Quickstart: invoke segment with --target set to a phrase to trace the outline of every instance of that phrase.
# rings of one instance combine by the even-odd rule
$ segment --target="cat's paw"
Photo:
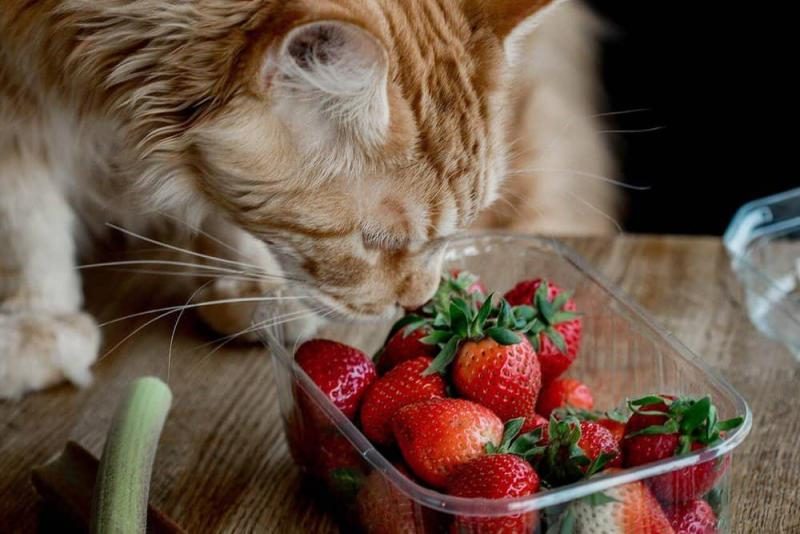
[[[80,386],[87,386],[91,380],[90,367],[97,357],[100,343],[100,334],[96,323],[92,317],[84,313],[66,313],[54,314],[37,311],[0,312],[0,399],[16,399],[28,392],[42,389],[66,379]]]
[[[222,277],[200,290],[194,301],[198,303],[217,301],[232,301],[224,303],[198,307],[198,314],[205,323],[216,332],[225,335],[232,336],[236,335],[237,339],[250,342],[258,340],[255,331],[249,331],[253,325],[253,319],[256,309],[260,303],[252,299],[261,298],[276,287],[274,283],[263,281],[242,280],[230,277]]]
[[[253,342],[259,340],[258,329],[280,324],[283,328],[283,335],[290,341],[305,339],[313,335],[322,324],[323,320],[311,312],[302,299],[290,299],[280,303],[280,314],[269,313],[256,315],[257,307],[276,305],[275,301],[264,300],[263,302],[252,300],[269,295],[279,284],[263,281],[245,281],[225,277],[217,280],[199,292],[194,301],[199,302],[222,301],[244,299],[244,301],[198,307],[198,313],[203,321],[216,332],[224,335],[233,336],[245,342]]]

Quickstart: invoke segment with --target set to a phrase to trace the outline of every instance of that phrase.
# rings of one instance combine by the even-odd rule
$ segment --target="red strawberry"
[[[286,435],[287,445],[292,458],[297,465],[304,468],[308,468],[312,463],[316,454],[316,446],[315,438],[309,438],[318,430],[311,425],[311,420],[304,416],[298,403],[294,410],[290,412],[286,420]]]
[[[582,410],[592,410],[594,403],[593,397],[591,392],[587,385],[577,380],[569,378],[558,378],[543,387],[540,393],[537,408],[537,412],[547,418],[555,409],[563,407],[570,407]]]
[[[668,405],[665,402],[671,402],[676,397],[665,395],[653,396],[651,403],[634,410],[626,425],[626,433],[629,434],[651,426],[663,425],[667,420]]]
[[[607,429],[612,435],[617,442],[621,444],[624,437],[625,433],[626,424],[622,422],[615,419],[609,418],[602,418],[597,420],[597,423]]]
[[[580,409],[567,406],[556,409],[551,413],[551,417],[554,416],[559,419],[563,419],[569,416],[573,416],[582,421],[593,421],[609,430],[612,434],[617,442],[621,443],[625,435],[626,423],[628,419],[623,413],[615,410],[605,412]]]
[[[666,512],[675,534],[717,534],[717,517],[710,505],[705,501],[701,499],[696,499],[693,501],[686,502],[667,510]]]
[[[326,429],[313,436],[317,449],[309,467],[310,473],[322,481],[326,488],[339,499],[350,500],[354,497],[367,473],[367,465],[361,455],[349,441],[337,429]]]
[[[461,343],[451,370],[451,378],[454,386],[460,395],[488,407],[503,421],[519,417],[535,418],[535,409],[541,383],[541,375],[539,363],[531,345],[524,336],[519,336],[520,342],[515,344],[503,345],[491,338],[485,338],[479,341],[468,341]]]
[[[430,485],[439,488],[445,485],[447,477],[455,467],[485,453],[487,443],[499,443],[503,433],[503,423],[491,410],[475,403],[461,399],[431,399],[404,406],[399,409],[393,418],[393,430],[402,455],[415,474]]]
[[[360,415],[362,429],[367,438],[378,444],[387,445],[393,441],[391,418],[399,408],[415,402],[432,398],[446,396],[445,382],[439,374],[423,375],[433,359],[422,356],[401,363],[371,385],[364,397]]]
[[[648,534],[675,534],[658,502],[642,482],[634,482],[611,488],[600,493],[587,496],[572,502],[561,516],[558,523],[550,528],[557,532],[569,522],[572,526],[570,532],[591,533]]]
[[[521,435],[522,434],[528,433],[538,428],[546,428],[549,422],[546,418],[536,413],[534,413],[532,417],[526,417],[524,424],[520,431]]]
[[[334,341],[318,339],[305,342],[296,351],[295,358],[298,364],[327,397],[351,420],[355,417],[361,398],[377,375],[374,363],[363,353],[356,349]],[[323,425],[327,418],[319,413]],[[313,403],[307,397],[303,404]],[[318,412],[311,407],[310,413]]]
[[[676,506],[666,512],[670,522],[676,534],[717,534],[717,518],[711,506],[705,500],[697,499]]]
[[[609,467],[617,467],[621,465],[621,453],[619,444],[607,429],[592,421],[579,421],[574,417],[568,417],[563,420],[551,419],[542,439],[543,446],[533,453],[532,461],[544,480],[552,486],[557,486],[571,483],[594,474]]]
[[[366,479],[357,496],[357,504],[358,516],[361,528],[365,534],[404,534],[422,531],[428,532],[426,523],[432,523],[434,518],[428,508],[417,505],[408,497],[399,491],[386,477],[382,472],[375,470]],[[401,465],[397,465],[398,470],[408,476],[407,470]]]
[[[598,423],[588,421],[580,422],[581,437],[577,444],[584,452],[589,459],[593,461],[598,458],[603,454],[608,455],[612,457],[606,465],[610,467],[620,467],[622,464],[622,456],[619,442],[609,430]]]
[[[505,299],[513,306],[532,306],[539,323],[537,329],[529,333],[540,361],[544,385],[563,374],[576,358],[580,346],[582,327],[582,323],[576,313],[577,307],[569,294],[553,283],[537,279],[520,282],[505,294]]]
[[[654,462],[705,448],[721,441],[721,434],[740,425],[743,418],[736,418],[725,421],[718,421],[717,412],[709,397],[697,399],[684,397],[674,398],[659,396],[649,396],[628,403],[634,412],[626,426],[626,434],[623,444],[626,466],[632,467]],[[665,502],[682,502],[694,500],[711,490],[730,465],[730,456],[725,456],[666,473],[649,479],[648,483],[657,497]]]
[[[529,463],[515,454],[491,454],[478,457],[457,467],[447,479],[446,492],[453,496],[472,498],[501,499],[527,496],[537,492],[540,486],[539,477]],[[536,525],[538,516],[537,512],[524,513],[498,517],[479,517],[457,516],[451,528],[452,533],[489,534],[499,533],[516,534],[526,534],[532,531]]]
[[[435,345],[423,343],[419,340],[428,335],[429,331],[428,327],[420,327],[407,334],[404,328],[401,328],[390,337],[383,349],[378,360],[378,368],[381,373],[385,373],[400,363],[419,356],[428,356],[433,357],[439,352],[439,348]]]

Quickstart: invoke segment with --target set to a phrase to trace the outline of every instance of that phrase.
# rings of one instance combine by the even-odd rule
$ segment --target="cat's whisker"
[[[224,299],[186,305],[166,307],[148,310],[113,319],[100,324],[101,328],[115,323],[134,318],[162,312],[166,312],[167,314],[176,312],[182,309],[190,309],[208,306],[235,303],[257,302],[278,301],[292,300],[313,299],[311,295],[302,295],[300,296],[255,297],[247,297]]]
[[[91,264],[83,264],[76,267],[80,270],[94,268],[112,267],[134,265],[162,265],[176,267],[186,267],[194,269],[200,269],[208,271],[214,271],[223,275],[227,274],[238,275],[256,275],[256,273],[244,270],[203,264],[170,260],[143,260],[127,260],[107,262],[103,262]]]
[[[103,359],[112,353],[124,343],[148,326],[174,313],[189,309],[210,305],[246,302],[259,302],[279,300],[286,300],[303,298],[305,297],[262,297],[260,298],[239,298],[225,299],[189,305],[177,306],[166,309],[166,311],[147,321],[135,329],[105,352],[98,360],[99,361]],[[142,312],[123,318],[116,319],[99,325],[101,327],[134,316],[138,316],[150,313],[156,313],[162,310],[150,310],[147,312]]]
[[[604,112],[599,113],[591,115],[590,117],[595,118],[600,118],[605,117],[627,115],[632,114],[643,113],[647,113],[653,110],[649,108],[633,108],[631,109],[614,111]]]
[[[664,130],[666,126],[657,126],[653,127],[636,129],[618,129],[598,130],[597,133],[604,134],[630,134],[649,133]]]
[[[148,326],[159,320],[168,316],[178,310],[170,310],[155,317],[147,321],[135,329],[106,351],[103,355],[99,357],[97,361],[101,361],[134,336]]]
[[[254,276],[240,276],[223,274],[219,274],[203,272],[190,272],[150,270],[142,269],[111,269],[112,271],[139,274],[148,274],[164,276],[203,278],[212,278],[216,280],[223,278],[227,280],[257,282],[266,280],[262,277]]]
[[[186,227],[199,235],[203,236],[226,249],[234,253],[237,257],[241,258],[241,251],[230,245],[213,235],[171,214],[159,211],[159,215],[172,220]]]
[[[283,321],[285,319],[298,319],[307,316],[311,317],[322,312],[329,313],[322,307],[316,307],[302,310],[298,310],[281,315],[275,316],[263,321],[251,325],[242,331],[209,341],[196,346],[191,350],[196,351],[223,341],[227,342],[235,338],[250,332],[257,330],[256,326],[265,324],[271,321]],[[284,324],[279,322],[275,324]]]
[[[200,286],[190,295],[177,317],[170,336],[170,340],[168,350],[167,372],[166,381],[168,385],[170,380],[172,356],[174,343],[175,338],[179,324],[186,310],[186,306],[188,306],[195,297],[198,294],[209,285],[215,281],[213,280],[209,280]]]
[[[268,328],[277,326],[291,322],[312,317],[316,315],[322,318],[326,317],[332,313],[331,309],[320,314],[321,309],[311,309],[294,312],[283,315],[276,318],[274,317],[255,324],[234,334],[213,341],[199,346],[195,350],[202,348],[211,344],[219,343],[220,344],[199,359],[196,365],[199,365],[214,354],[223,348],[223,347],[237,338],[248,333],[256,331],[263,328]]]
[[[245,263],[204,254],[194,251],[166,243],[131,231],[123,228],[112,223],[105,223],[110,227],[125,234],[149,243],[162,246],[167,249],[187,254],[191,256],[202,258],[207,260],[214,261],[246,268],[253,269],[257,272],[266,276],[274,276],[265,272],[256,266]],[[288,277],[275,277],[295,281],[300,280],[294,280]]]
[[[565,173],[577,176],[595,179],[626,189],[637,191],[648,191],[652,189],[650,186],[637,186],[629,184],[598,174],[571,169],[545,168],[529,168],[512,171],[507,174],[511,175],[524,174],[540,172],[545,173]]]
[[[623,233],[624,231],[620,223],[616,219],[605,212],[593,204],[582,197],[570,191],[564,191],[563,194],[567,195],[585,206],[589,209],[600,215],[606,219],[614,225],[619,233]]]

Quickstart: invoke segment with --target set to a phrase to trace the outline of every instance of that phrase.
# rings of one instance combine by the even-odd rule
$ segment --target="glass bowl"
[[[796,357],[800,359],[800,188],[751,202],[740,208],[729,226],[724,237],[726,248],[731,259],[732,268],[742,287],[745,305],[752,322],[762,333],[785,344]]]
[[[596,407],[603,410],[623,407],[626,399],[653,393],[680,395],[711,395],[722,419],[741,415],[745,422],[727,435],[725,440],[707,449],[640,467],[618,471],[522,498],[499,500],[457,498],[423,486],[399,470],[391,452],[386,454],[372,445],[354,424],[339,411],[293,360],[294,350],[305,336],[297,340],[297,326],[277,320],[288,312],[272,304],[257,311],[257,321],[271,323],[260,332],[271,353],[283,422],[292,456],[313,482],[305,487],[319,489],[319,506],[336,513],[344,523],[343,532],[370,531],[360,520],[359,491],[368,486],[391,511],[399,532],[426,533],[449,532],[455,516],[501,517],[529,513],[531,532],[557,532],[563,527],[558,518],[571,506],[619,486],[641,481],[703,462],[729,463],[733,452],[751,430],[750,408],[739,393],[644,312],[613,289],[572,250],[553,240],[500,233],[485,233],[454,238],[448,243],[445,259],[447,268],[466,270],[478,275],[491,292],[502,293],[524,278],[544,277],[573,292],[583,319],[583,343],[577,359],[566,375],[585,381],[592,388]],[[357,346],[367,354],[374,354],[384,341],[393,320],[382,323],[330,323],[313,335]],[[730,469],[707,497],[718,515],[720,532],[729,532]],[[307,425],[299,415],[297,397],[311,402],[327,421],[332,434],[322,439],[312,425]],[[320,458],[332,454],[354,469],[345,469],[334,482],[312,476]],[[282,295],[302,295],[302,288],[283,288]],[[326,439],[339,443],[327,448]]]

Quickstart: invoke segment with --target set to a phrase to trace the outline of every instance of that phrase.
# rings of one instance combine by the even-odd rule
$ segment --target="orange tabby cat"
[[[99,232],[106,220],[142,232],[160,219],[179,219],[218,237],[241,260],[261,270],[302,279],[319,303],[347,317],[369,317],[419,305],[431,295],[439,277],[440,238],[466,227],[498,196],[509,158],[508,144],[519,148],[511,157],[524,180],[511,180],[511,200],[524,226],[544,224],[551,202],[536,190],[550,190],[535,177],[549,172],[539,162],[556,167],[590,121],[591,108],[569,103],[586,100],[583,73],[555,71],[576,68],[566,60],[559,66],[558,50],[573,47],[590,57],[583,14],[574,6],[552,16],[562,22],[547,31],[546,0],[196,0],[188,3],[147,0],[4,0],[0,14],[0,397],[14,397],[65,378],[84,385],[100,344],[96,322],[84,312],[76,260],[82,236]],[[231,276],[203,289],[212,296],[236,296],[255,289]],[[233,328],[247,318],[223,307],[206,317],[220,329]],[[559,107],[572,109],[564,121],[546,116]],[[576,85],[562,88],[545,79],[551,76]],[[490,224],[510,225],[500,210]],[[570,179],[564,168],[554,171],[556,182]],[[553,41],[573,39],[560,47],[543,39],[550,30]],[[507,109],[515,111],[510,134],[505,118]]]

